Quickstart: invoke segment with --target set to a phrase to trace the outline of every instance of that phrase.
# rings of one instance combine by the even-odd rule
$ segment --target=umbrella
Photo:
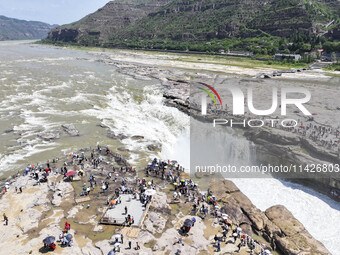
[[[179,184],[176,182],[174,183],[172,184],[176,186]]]
[[[55,238],[56,237],[50,236],[46,237],[43,241],[43,243],[44,243],[48,245],[52,244],[53,242],[54,244]]]
[[[117,247],[121,246],[121,243],[118,242],[113,245]]]
[[[121,235],[117,234],[113,237],[116,238],[117,238],[117,239],[121,237]]]
[[[192,220],[188,219],[187,218],[184,222],[184,226],[189,227],[191,227],[193,224]]]
[[[241,232],[242,230],[242,228],[238,227],[237,226],[237,231]]]
[[[6,182],[5,185],[9,185],[9,182]]]
[[[228,215],[226,214],[222,214],[222,218],[226,219],[227,217],[228,219]]]
[[[67,176],[72,176],[76,174],[78,172],[74,171],[69,171],[71,172],[68,172],[64,175]]]
[[[24,169],[27,171],[31,170],[27,167]]]
[[[114,255],[116,253],[112,250],[107,254],[110,255]]]
[[[68,234],[66,237],[66,239],[70,241],[72,238],[73,237],[72,234]]]
[[[175,160],[171,160],[172,165],[173,164],[176,164],[178,162]]]
[[[152,185],[152,182],[150,181],[149,180],[148,185]]]
[[[151,189],[147,189],[145,192],[145,193],[147,196],[151,196],[155,194],[156,192],[156,190]]]

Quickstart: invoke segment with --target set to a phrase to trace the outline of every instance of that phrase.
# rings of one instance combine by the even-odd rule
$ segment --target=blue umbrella
[[[72,238],[73,237],[72,234],[68,234],[66,237],[66,239],[70,241]]]
[[[114,255],[116,253],[112,250],[107,254],[110,255]]]
[[[46,238],[43,240],[43,244],[44,243],[48,245],[52,244],[53,242],[54,244],[55,238],[56,237],[50,236]]]

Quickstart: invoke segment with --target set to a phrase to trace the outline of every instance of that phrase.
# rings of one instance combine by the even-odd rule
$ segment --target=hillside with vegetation
[[[114,1],[111,1],[97,11],[76,22],[58,27],[52,30],[49,34],[47,40],[74,43],[87,46],[101,46],[114,37],[123,30],[148,14],[156,10],[160,7],[170,2],[170,0],[118,0]]]
[[[41,39],[46,37],[51,29],[57,25],[53,26],[42,22],[34,21],[28,21],[10,18],[0,15],[0,40],[11,40],[34,39]]]
[[[212,52],[235,50],[249,51],[261,55],[272,55],[279,51],[285,53],[299,53],[321,48],[325,46],[327,50],[338,51],[340,46],[339,42],[340,4],[338,0],[259,0],[255,1],[245,0],[140,0],[117,0],[108,3],[105,7],[75,23],[56,28],[50,32],[47,41],[57,43],[71,43],[88,46],[119,47],[193,51]]]

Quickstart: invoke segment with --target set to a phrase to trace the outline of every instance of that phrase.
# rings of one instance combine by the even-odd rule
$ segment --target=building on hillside
[[[286,59],[287,60],[293,60],[297,61],[301,59],[301,55],[297,54],[275,54],[275,55],[274,59],[278,61],[282,61]]]
[[[338,60],[340,60],[340,53],[334,53],[322,52],[321,55],[321,60],[324,61],[334,61],[334,62]]]
[[[226,54],[230,56],[238,56],[249,57],[253,55],[253,53],[248,51],[232,51],[228,50]]]

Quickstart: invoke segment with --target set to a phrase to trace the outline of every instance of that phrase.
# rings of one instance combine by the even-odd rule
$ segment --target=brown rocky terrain
[[[313,238],[299,221],[295,219],[293,215],[283,206],[279,205],[268,208],[265,212],[263,212],[255,207],[247,197],[237,188],[233,182],[226,180],[221,182],[213,183],[210,190],[224,206],[222,210],[230,216],[233,222],[234,222],[242,227],[242,229],[247,229],[262,237],[276,249],[286,255],[299,254],[330,254],[324,246]]]
[[[9,226],[0,224],[0,245],[1,251],[10,245],[12,249],[5,254],[38,254],[46,252],[42,247],[42,240],[48,235],[57,236],[62,231],[65,220],[71,223],[71,233],[73,237],[73,245],[69,247],[64,247],[57,242],[56,254],[81,254],[92,255],[107,254],[114,246],[115,235],[123,234],[125,239],[120,252],[124,254],[174,254],[179,250],[184,254],[215,254],[214,247],[214,236],[222,236],[221,223],[214,215],[215,206],[202,201],[210,213],[205,217],[200,213],[193,210],[193,201],[188,200],[185,195],[175,202],[172,195],[175,190],[175,186],[168,178],[163,179],[153,173],[145,177],[147,181],[153,180],[156,190],[144,221],[140,227],[111,226],[100,224],[100,219],[107,206],[105,202],[107,194],[101,192],[100,185],[93,187],[89,196],[91,199],[85,203],[75,203],[84,181],[86,183],[90,175],[94,175],[99,183],[117,163],[122,164],[114,154],[106,154],[105,150],[95,150],[94,157],[100,157],[104,158],[97,169],[93,169],[87,161],[84,166],[84,175],[70,182],[59,174],[51,173],[48,178],[49,182],[38,185],[36,181],[28,175],[9,179],[9,191],[0,198],[0,210],[9,217]],[[197,181],[208,185],[210,194],[215,195],[220,213],[226,213],[235,230],[237,226],[242,227],[242,234],[248,235],[256,241],[255,252],[258,253],[264,250],[270,250],[278,254],[318,254],[326,255],[330,254],[322,244],[313,238],[284,206],[274,206],[263,212],[254,206],[251,202],[238,188],[233,182],[226,180],[204,178]],[[119,176],[117,182],[106,178],[110,185],[110,194],[119,185],[121,177],[125,178],[129,185],[134,185],[136,176],[145,176],[143,169],[134,174],[124,170],[116,172]],[[234,253],[240,240],[233,241],[231,233],[221,245],[221,254]],[[181,235],[179,230],[185,220],[196,216],[196,222],[190,231],[188,235]],[[67,158],[61,158],[60,163],[66,160],[69,169],[78,168],[78,160]],[[140,251],[127,248],[127,241],[132,241],[133,249],[137,241],[141,247]],[[239,254],[250,254],[248,247],[243,247]],[[23,187],[23,192],[15,192],[14,187]],[[184,179],[188,178],[187,173],[181,172],[180,176]],[[90,156],[88,150],[82,149],[86,157]],[[182,238],[182,244],[176,244],[178,238]],[[53,168],[59,164],[53,163]],[[199,196],[201,190],[196,190]]]
[[[137,20],[147,15],[147,14],[168,3],[171,0],[146,0],[136,1],[118,0],[108,2],[104,7],[100,8],[97,12],[90,14],[77,22],[55,28],[48,34],[48,39],[59,41],[72,42],[76,42],[87,45],[99,45],[102,43],[107,41],[123,29],[135,22]]]

